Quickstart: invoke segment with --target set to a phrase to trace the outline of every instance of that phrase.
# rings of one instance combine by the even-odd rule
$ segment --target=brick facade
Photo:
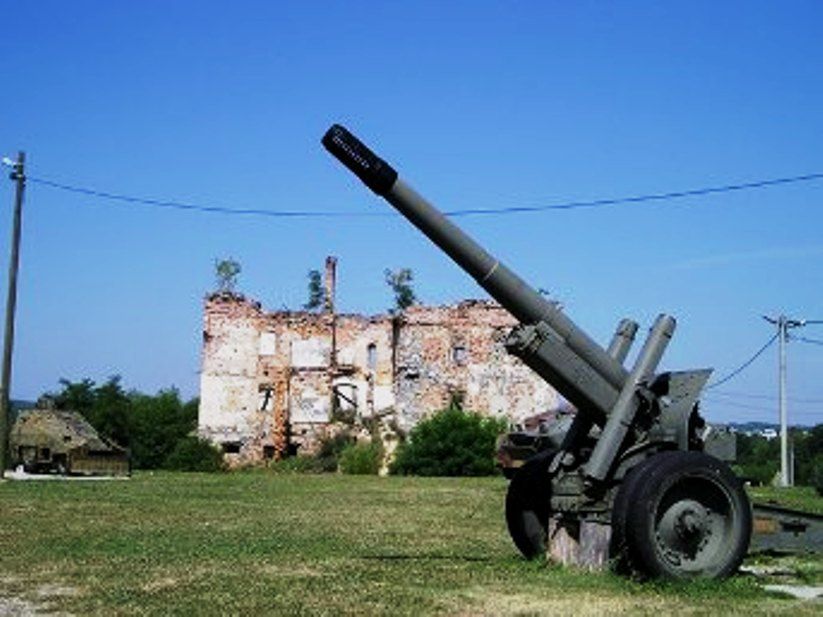
[[[199,434],[222,446],[230,463],[254,463],[295,451],[311,451],[322,437],[335,429],[334,417],[367,418],[378,416],[407,430],[432,411],[444,408],[455,396],[462,400],[463,408],[520,422],[531,416],[558,408],[559,399],[556,392],[504,349],[503,340],[516,321],[494,302],[471,300],[447,306],[413,306],[401,314],[369,316],[333,313],[333,302],[327,299],[323,312],[291,311],[265,312],[258,303],[234,294],[213,294],[205,300]]]

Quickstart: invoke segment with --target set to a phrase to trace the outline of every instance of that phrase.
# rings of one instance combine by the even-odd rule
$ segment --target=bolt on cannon
[[[608,348],[601,347],[559,309],[478,244],[415,191],[394,170],[342,126],[333,125],[322,139],[324,147],[371,189],[400,212],[520,322],[507,337],[505,347],[563,395],[578,410],[573,419],[552,431],[554,447],[539,452],[518,469],[511,481],[506,498],[506,521],[515,546],[528,558],[545,554],[547,547],[565,561],[594,562],[612,560],[622,567],[648,576],[670,578],[722,578],[736,571],[747,551],[752,529],[752,509],[742,483],[720,457],[725,448],[712,449],[717,442],[709,437],[711,431],[699,413],[698,399],[712,369],[657,373],[657,367],[675,331],[675,318],[660,314],[630,369],[623,365],[639,327],[634,321],[622,319]]]

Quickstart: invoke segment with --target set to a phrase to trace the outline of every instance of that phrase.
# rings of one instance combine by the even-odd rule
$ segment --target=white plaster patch
[[[394,406],[394,393],[392,385],[377,385],[374,389],[373,399],[374,403],[374,407],[377,412],[381,412]]]
[[[259,350],[260,356],[270,356],[276,354],[277,344],[277,338],[275,332],[262,332],[260,336]]]
[[[329,365],[330,347],[330,340],[325,338],[310,338],[312,339],[294,340],[291,347],[291,365],[296,368],[321,368]]]
[[[249,420],[256,414],[259,396],[255,380],[241,376],[211,375],[203,374],[201,378],[201,399],[198,424],[201,429],[224,431],[229,430],[242,434],[248,433],[249,428]]]
[[[325,423],[329,421],[329,398],[326,396],[322,396],[310,388],[306,388],[298,395],[291,396],[291,421],[297,423]]]

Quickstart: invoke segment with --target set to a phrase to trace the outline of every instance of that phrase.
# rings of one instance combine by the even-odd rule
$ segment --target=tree
[[[176,388],[159,391],[155,396],[135,393],[131,396],[133,435],[132,452],[134,467],[147,469],[164,467],[167,459],[175,449],[179,441],[186,437],[197,428],[197,402],[183,404]]]
[[[170,457],[180,443],[196,430],[199,400],[195,398],[184,403],[175,388],[160,390],[156,395],[147,395],[134,391],[124,392],[119,376],[114,376],[98,387],[90,378],[75,383],[65,379],[60,380],[61,390],[48,396],[53,399],[57,409],[71,410],[81,413],[102,436],[110,438],[120,445],[130,447],[133,467],[145,469],[159,468],[180,464]],[[180,447],[189,459],[194,453],[205,452],[204,457],[209,453],[196,444],[188,443]]]
[[[92,410],[95,402],[95,394],[94,392],[95,384],[93,380],[87,378],[77,382],[72,382],[67,379],[63,378],[58,381],[62,389],[56,393],[50,393],[46,395],[54,400],[56,409],[76,411],[85,416]]]
[[[320,271],[313,269],[308,271],[308,301],[302,306],[306,310],[316,310],[322,307],[325,302],[325,293],[322,284]]]
[[[129,396],[122,388],[120,375],[110,377],[104,384],[97,386],[93,380],[87,379],[77,382],[61,379],[62,390],[50,396],[54,400],[56,409],[75,411],[83,415],[98,432],[122,446],[128,447],[131,441],[130,402]]]
[[[411,285],[413,278],[412,270],[407,268],[402,268],[395,271],[388,269],[384,271],[385,280],[388,286],[391,288],[394,295],[395,308],[400,311],[404,310],[413,305],[416,301],[416,297],[413,289]]]
[[[217,291],[221,293],[234,293],[236,287],[238,275],[241,271],[241,266],[239,262],[231,258],[226,259],[215,259],[215,274],[217,287]]]

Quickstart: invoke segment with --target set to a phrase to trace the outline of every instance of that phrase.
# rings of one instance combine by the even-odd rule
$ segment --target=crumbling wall
[[[518,360],[507,353],[504,347],[505,337],[516,322],[510,314],[493,302],[471,300],[451,306],[433,307],[418,306],[410,308],[402,315],[397,346],[397,368],[395,380],[396,408],[401,426],[408,429],[426,415],[448,406],[453,399],[459,400],[464,409],[510,419],[517,422],[529,416],[557,407],[559,400],[556,392]]]
[[[333,359],[334,317],[330,314],[301,311],[283,311],[267,314],[262,324],[261,340],[266,340],[265,353],[260,355],[258,376],[261,390],[264,394],[260,412],[272,428],[271,444],[262,444],[265,458],[279,457],[287,453],[288,448],[315,442],[325,434],[325,429],[331,418],[331,390],[329,372]]]
[[[203,357],[200,390],[201,396],[198,421],[200,434],[216,443],[225,444],[230,459],[242,456],[240,450],[245,443],[256,434],[258,420],[257,371],[259,344],[259,325],[261,313],[259,304],[237,295],[225,293],[207,297],[204,315],[203,346]]]
[[[465,409],[517,420],[558,407],[558,394],[527,368],[504,351],[503,340],[515,322],[507,312],[492,302],[468,301],[451,306],[410,308],[398,316],[336,315],[332,312],[280,311],[265,314],[256,303],[234,294],[210,295],[205,304],[203,362],[199,433],[224,447],[229,462],[235,464],[263,461],[297,451],[313,451],[323,437],[336,430],[336,422],[379,417],[395,420],[406,431],[427,414],[447,406],[454,396],[460,398]]]
[[[335,382],[341,386],[346,384],[355,397],[358,413],[363,417],[370,417],[384,413],[394,407],[393,378],[393,360],[391,318],[388,314],[367,318],[357,315],[345,315],[338,318],[337,341],[338,349]]]

